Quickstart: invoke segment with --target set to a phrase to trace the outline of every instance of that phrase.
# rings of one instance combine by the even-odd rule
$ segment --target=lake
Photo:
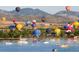
[[[72,40],[66,40],[62,39],[58,41],[52,40],[48,40],[44,42],[38,41],[40,42],[36,41],[38,42],[33,42],[21,41],[23,42],[17,41],[19,42],[15,41],[1,41],[0,44],[0,52],[78,52],[79,50],[79,41],[74,40],[76,41]]]

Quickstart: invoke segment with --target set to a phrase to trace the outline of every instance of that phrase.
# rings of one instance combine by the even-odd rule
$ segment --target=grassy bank
[[[8,29],[3,30],[5,31],[1,30],[0,31],[0,38],[21,38],[19,37],[24,38],[34,38],[32,34],[33,30],[34,29],[27,29],[25,28],[20,31],[16,29],[17,30],[12,31]],[[79,36],[79,30],[75,30],[75,32],[72,32],[68,34],[66,34],[64,29],[62,28],[61,27],[61,32],[60,36],[53,35],[52,33],[54,33],[54,29],[52,28],[51,27],[51,32],[50,33],[46,33],[46,29],[44,28],[39,28],[40,31],[41,29],[41,34],[39,38],[39,39],[43,40],[41,39],[50,38],[68,38],[76,36]]]

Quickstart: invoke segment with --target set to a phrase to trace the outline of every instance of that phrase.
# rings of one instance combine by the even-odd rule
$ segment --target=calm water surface
[[[7,41],[1,41],[0,44],[0,52],[56,52],[52,50],[56,50],[58,52],[79,52],[79,41],[67,40],[63,40],[63,39],[59,41],[52,40],[48,40],[44,42],[29,42],[29,44],[26,40],[26,42],[17,43],[19,42],[11,41],[13,42]],[[62,47],[64,45],[67,47]]]

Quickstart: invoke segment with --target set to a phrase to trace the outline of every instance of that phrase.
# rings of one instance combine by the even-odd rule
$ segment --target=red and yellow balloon
[[[72,24],[76,27],[75,28],[76,30],[79,26],[79,22],[77,21],[76,21]]]

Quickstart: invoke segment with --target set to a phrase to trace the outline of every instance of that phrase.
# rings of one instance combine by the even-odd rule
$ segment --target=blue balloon
[[[66,25],[65,24],[64,29],[68,29],[68,26]]]
[[[41,34],[41,31],[37,29],[33,31],[32,34],[38,38]]]
[[[12,30],[16,28],[16,26],[14,25],[12,25],[8,27],[10,28],[8,29]]]
[[[34,27],[37,25],[35,24],[30,25],[33,27]]]

